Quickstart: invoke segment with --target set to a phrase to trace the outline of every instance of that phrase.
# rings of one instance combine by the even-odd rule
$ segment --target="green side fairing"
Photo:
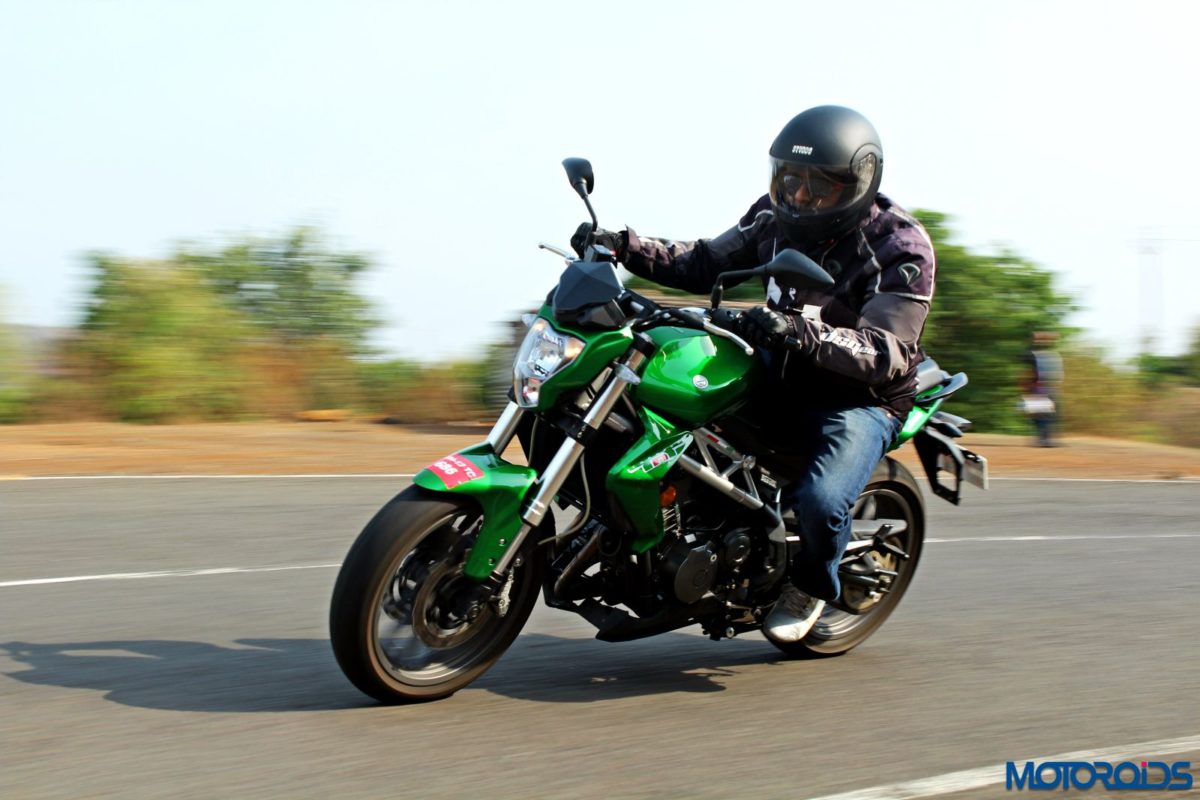
[[[635,534],[631,547],[633,551],[639,553],[647,551],[663,538],[663,526],[660,498],[660,489],[663,478],[693,441],[692,432],[681,430],[665,419],[646,408],[641,408],[638,413],[645,432],[607,474],[606,487],[627,517]]]
[[[555,330],[581,339],[586,344],[583,350],[573,362],[544,381],[540,389],[537,410],[541,411],[554,407],[565,392],[582,387],[592,382],[605,366],[625,353],[633,343],[633,333],[629,327],[618,330],[594,330],[582,329],[555,321],[552,309],[548,306],[543,306],[538,314],[547,320]]]
[[[467,448],[432,465],[415,476],[413,482],[424,489],[471,496],[480,504],[484,520],[463,572],[470,578],[481,581],[490,575],[499,559],[522,525],[521,506],[529,489],[537,481],[537,474],[532,468],[511,464],[495,454],[487,444],[479,444]],[[478,470],[478,476],[462,480],[459,473],[445,474],[456,468],[456,464],[447,462],[451,459],[466,460]]]

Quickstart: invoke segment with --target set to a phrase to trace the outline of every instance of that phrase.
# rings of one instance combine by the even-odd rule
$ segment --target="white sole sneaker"
[[[826,604],[825,601],[812,598],[789,585],[785,587],[780,597],[763,623],[763,633],[770,640],[781,643],[793,643],[801,641],[810,631],[820,617]]]

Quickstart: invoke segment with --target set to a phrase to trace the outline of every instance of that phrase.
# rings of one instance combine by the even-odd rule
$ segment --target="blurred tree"
[[[1006,250],[996,255],[977,254],[954,242],[948,216],[937,212],[921,210],[916,213],[933,240],[937,258],[937,278],[934,301],[922,340],[925,350],[950,372],[965,371],[971,384],[954,398],[952,411],[972,419],[979,430],[1023,432],[1029,425],[1017,409],[1025,354],[1030,348],[1032,332],[1040,330],[1070,333],[1063,322],[1074,307],[1069,297],[1055,289],[1053,274]]]
[[[1071,432],[1110,436],[1162,440],[1162,427],[1154,419],[1162,416],[1152,406],[1159,401],[1169,405],[1169,394],[1152,392],[1142,374],[1129,368],[1119,369],[1108,362],[1101,348],[1082,344],[1070,347],[1064,358],[1064,372],[1069,378],[1063,386],[1064,424]]]
[[[174,261],[197,272],[207,284],[247,318],[288,345],[311,343],[321,339],[323,350],[336,345],[348,355],[360,355],[366,350],[366,335],[379,322],[371,313],[370,305],[354,288],[355,278],[370,267],[370,262],[362,255],[328,249],[317,232],[310,227],[300,227],[278,238],[245,238],[214,251],[183,247],[174,257]]]
[[[450,363],[424,364],[400,360],[365,362],[361,365],[363,384],[363,408],[392,422],[410,424],[491,420],[499,411],[495,398],[486,395],[487,380],[486,375],[491,363],[482,359]]]
[[[1166,356],[1143,352],[1138,355],[1133,362],[1139,376],[1144,380],[1147,387],[1151,389],[1158,390],[1186,382],[1186,375],[1185,356]]]
[[[1190,386],[1200,386],[1200,323],[1193,329],[1189,349],[1179,358],[1179,373],[1186,384]]]
[[[31,398],[30,387],[32,372],[13,332],[0,316],[0,423],[20,422],[26,417]],[[2,310],[4,295],[0,291],[0,310]]]
[[[90,358],[105,412],[122,420],[145,422],[232,418],[243,412],[241,389],[252,377],[243,369],[243,348],[248,339],[248,326],[238,313],[226,306],[196,274],[167,262],[130,261],[96,254],[90,260],[96,277],[77,347]]]

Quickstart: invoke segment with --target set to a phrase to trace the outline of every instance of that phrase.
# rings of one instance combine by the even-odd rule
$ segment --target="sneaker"
[[[763,624],[763,633],[770,640],[780,643],[797,643],[805,637],[819,618],[825,606],[825,601],[813,598],[797,589],[789,582],[784,584],[780,596]]]

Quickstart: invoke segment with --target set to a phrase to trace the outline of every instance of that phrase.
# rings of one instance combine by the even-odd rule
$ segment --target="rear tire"
[[[396,496],[368,523],[348,553],[335,584],[330,611],[330,640],[339,665],[349,680],[364,693],[384,703],[418,702],[444,698],[469,684],[492,666],[512,643],[532,611],[541,586],[542,559],[533,558],[533,535],[510,571],[510,582],[470,621],[446,614],[457,591],[471,584],[461,572],[483,514],[471,500],[410,487]]]
[[[907,560],[875,557],[881,566],[898,572],[890,591],[863,613],[855,615],[827,604],[820,618],[806,637],[798,643],[770,642],[791,658],[818,658],[842,655],[862,643],[880,627],[896,607],[910,584],[918,564],[924,540],[924,505],[922,493],[911,473],[902,465],[890,458],[884,458],[878,465],[854,506],[854,519],[898,519],[907,522],[907,531],[887,537],[887,541],[898,546],[910,556]],[[849,586],[843,581],[841,601],[869,602],[861,588]]]

